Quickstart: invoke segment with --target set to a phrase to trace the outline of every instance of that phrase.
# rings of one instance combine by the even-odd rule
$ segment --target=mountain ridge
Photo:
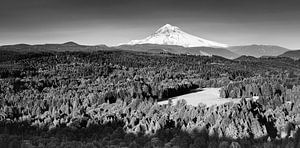
[[[292,50],[288,51],[278,56],[281,57],[286,57],[291,58],[296,60],[300,59],[300,50]]]
[[[179,27],[170,25],[171,24],[166,24],[149,36],[143,39],[139,40],[133,40],[127,43],[119,44],[120,45],[126,45],[145,44],[150,44],[169,45],[177,45],[185,47],[220,47],[224,48],[229,46],[228,45],[204,39],[187,33],[181,30]]]
[[[29,52],[56,52],[73,51],[90,52],[100,50],[105,50],[114,49],[113,47],[109,47],[105,45],[99,45],[93,46],[85,45],[81,45],[77,43],[70,41],[71,42],[66,42],[61,44],[57,43],[37,44],[29,45],[31,44],[20,44],[6,45],[0,46],[0,51],[7,50],[5,51],[22,52],[26,53]]]
[[[250,45],[234,46],[232,46],[228,47],[227,49],[240,55],[252,56],[258,58],[258,57],[267,56],[277,56],[284,53],[285,52],[291,50],[286,48],[274,45],[261,45],[254,44]]]

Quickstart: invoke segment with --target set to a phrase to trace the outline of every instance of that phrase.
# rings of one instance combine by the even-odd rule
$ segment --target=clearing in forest
[[[201,88],[201,90],[199,91],[195,91],[191,93],[179,96],[172,98],[173,105],[174,103],[175,105],[177,101],[182,99],[186,100],[187,104],[189,105],[198,106],[199,102],[200,103],[206,104],[206,106],[219,105],[229,102],[239,103],[240,99],[222,98],[220,98],[220,91],[219,93],[220,88]],[[159,104],[168,104],[168,100],[164,100],[166,101],[161,101],[157,103]]]

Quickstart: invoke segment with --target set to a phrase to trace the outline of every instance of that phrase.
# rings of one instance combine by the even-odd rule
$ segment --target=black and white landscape
[[[223,1],[217,0],[192,0],[188,1],[170,0],[151,1],[141,0],[113,0],[109,1],[95,0],[28,0],[24,1],[12,0],[0,0],[0,148],[154,148],[296,148],[300,148],[300,53],[299,30],[300,19],[299,2],[295,0],[254,0],[250,1],[234,0]]]

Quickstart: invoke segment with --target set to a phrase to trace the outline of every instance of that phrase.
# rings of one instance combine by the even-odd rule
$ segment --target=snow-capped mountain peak
[[[187,47],[229,47],[225,44],[217,43],[218,42],[211,41],[195,36],[189,34],[183,31],[178,27],[170,25],[171,24],[166,24],[160,28],[151,35],[144,39],[140,40],[133,40],[128,43],[126,43],[127,45],[144,44],[152,44],[171,45],[177,45]]]
[[[161,34],[176,32],[181,32],[180,28],[179,28],[175,26],[169,25],[171,24],[167,24],[163,26],[156,31],[155,34],[158,34],[163,33]]]

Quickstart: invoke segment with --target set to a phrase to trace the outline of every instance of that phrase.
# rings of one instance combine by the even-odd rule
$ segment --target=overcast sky
[[[61,43],[69,41],[74,41],[81,44],[88,44],[93,45],[100,44],[115,45],[135,39],[140,39],[144,38],[155,31],[160,27],[167,23],[180,27],[185,32],[207,39],[231,45],[260,44],[267,44],[278,45],[293,49],[300,49],[300,0],[0,0],[0,45],[8,44],[23,43],[35,44],[38,43]]]

